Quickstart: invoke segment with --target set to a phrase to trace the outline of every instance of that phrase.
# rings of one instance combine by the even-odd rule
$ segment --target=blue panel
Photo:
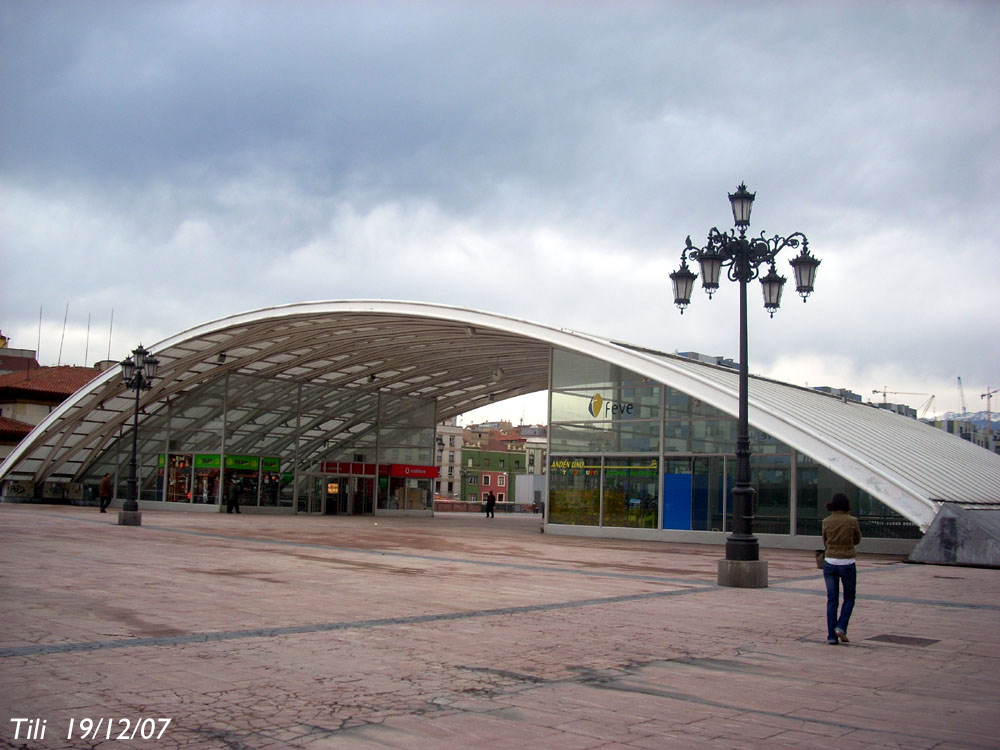
[[[691,530],[692,526],[691,522],[692,504],[692,474],[664,474],[663,499],[664,504],[663,517],[663,529]]]
[[[693,503],[692,512],[692,528],[701,530],[708,529],[708,491],[709,479],[707,475],[700,473],[694,477]]]

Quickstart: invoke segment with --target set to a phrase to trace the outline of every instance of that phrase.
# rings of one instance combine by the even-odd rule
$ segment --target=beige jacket
[[[861,540],[861,533],[857,519],[848,513],[841,511],[835,511],[822,520],[822,536],[826,549],[826,558],[855,558],[855,547]]]

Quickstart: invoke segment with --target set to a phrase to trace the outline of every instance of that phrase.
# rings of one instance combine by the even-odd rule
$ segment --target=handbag
[[[816,568],[823,569],[825,564],[825,549],[819,549],[815,551]]]

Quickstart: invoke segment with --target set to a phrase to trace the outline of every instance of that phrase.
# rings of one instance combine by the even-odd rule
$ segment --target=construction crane
[[[962,381],[961,377],[958,375],[958,386],[960,393],[961,398],[962,414],[962,418],[965,419],[968,414]]]
[[[917,409],[919,418],[925,418],[930,409],[933,404],[935,399],[935,395],[931,394],[928,400]]]
[[[991,416],[991,402],[992,396],[998,392],[998,389],[992,389],[988,386],[985,393],[981,394],[981,398],[985,398],[987,403],[987,407],[986,411],[987,415],[987,447],[990,452],[994,452],[993,439],[992,419]]]
[[[930,397],[917,408],[919,418],[924,418],[933,404],[935,398],[934,394],[921,393],[915,392],[904,392],[888,391],[886,385],[880,390],[873,390],[872,394],[882,394],[883,398],[883,405],[887,404],[887,394],[898,395],[919,395],[928,396]]]
[[[873,394],[883,394],[883,404],[887,404],[887,394],[898,395],[920,395],[927,396],[932,394],[912,392],[904,392],[888,391],[886,386],[881,390],[872,390]],[[932,400],[933,396],[931,396]]]

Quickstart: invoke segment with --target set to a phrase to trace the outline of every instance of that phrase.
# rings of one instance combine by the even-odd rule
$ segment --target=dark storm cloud
[[[956,301],[944,315],[923,301],[937,292],[942,254],[959,268],[998,254],[990,237],[1000,159],[998,92],[1000,6],[992,3],[646,2],[605,3],[451,2],[155,2],[25,3],[0,0],[0,179],[4,266],[16,281],[5,296],[3,330],[33,331],[39,294],[48,309],[128,308],[161,336],[201,320],[268,304],[329,297],[401,297],[479,306],[672,349],[698,348],[732,354],[731,294],[678,319],[669,302],[666,278],[688,233],[699,241],[711,226],[731,223],[725,195],[742,179],[758,193],[753,226],[773,234],[805,230],[823,261],[818,292],[805,309],[787,302],[780,327],[754,341],[755,358],[766,367],[788,353],[787,339],[862,367],[905,367],[917,351],[959,346],[983,380],[1000,368],[998,358],[973,356],[986,334],[981,314]],[[981,298],[996,280],[995,270],[974,280],[962,297]],[[122,300],[140,278],[157,309]],[[818,344],[810,331],[835,319]]]

